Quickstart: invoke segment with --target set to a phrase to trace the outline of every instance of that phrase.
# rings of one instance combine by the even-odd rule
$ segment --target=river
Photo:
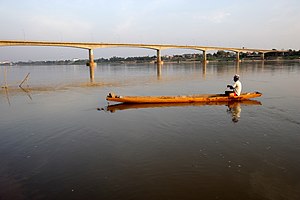
[[[85,66],[6,66],[8,91],[1,87],[0,103],[0,199],[165,199],[300,199],[300,92],[300,62],[243,62],[238,65],[234,63],[208,63],[205,68],[200,64],[164,64],[159,71],[154,64],[97,65],[94,84],[89,81],[89,69]],[[244,92],[258,91],[264,94],[254,104],[214,105],[201,105],[197,104],[144,106],[136,107],[114,107],[106,102],[105,97],[110,91],[120,95],[181,95],[219,93],[224,91],[236,72],[240,75]],[[4,86],[4,66],[0,66],[0,84]],[[29,79],[23,83],[24,91],[17,87],[29,72]]]

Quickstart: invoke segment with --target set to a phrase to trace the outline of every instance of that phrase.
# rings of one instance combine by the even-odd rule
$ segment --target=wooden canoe
[[[106,100],[124,103],[177,103],[183,103],[204,102],[221,102],[238,101],[242,101],[253,98],[259,97],[263,94],[259,92],[252,92],[250,93],[243,93],[239,96],[229,96],[225,94],[209,94],[199,95],[177,96],[119,96],[112,93],[109,93],[107,97],[106,96]]]

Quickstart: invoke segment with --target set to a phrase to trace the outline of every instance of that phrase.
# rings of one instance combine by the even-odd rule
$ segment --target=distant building
[[[2,61],[1,63],[0,61],[0,65],[12,65],[12,62],[8,61]]]

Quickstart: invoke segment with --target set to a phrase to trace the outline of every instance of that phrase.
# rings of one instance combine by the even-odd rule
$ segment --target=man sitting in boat
[[[234,75],[233,80],[234,80],[234,84],[232,85],[228,85],[226,86],[232,90],[233,91],[226,91],[225,94],[228,94],[230,96],[239,96],[241,94],[242,86],[242,85],[239,79],[240,78],[239,75],[235,74],[237,75]]]

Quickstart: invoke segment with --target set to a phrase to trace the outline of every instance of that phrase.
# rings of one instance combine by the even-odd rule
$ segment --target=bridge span
[[[209,51],[221,50],[226,51],[231,51],[236,53],[236,61],[240,63],[240,53],[245,52],[256,52],[261,54],[261,59],[264,60],[264,54],[271,52],[288,52],[285,50],[276,50],[262,49],[244,48],[222,47],[208,46],[186,45],[157,44],[146,44],[124,43],[106,43],[84,42],[68,42],[34,41],[7,40],[0,40],[0,46],[46,46],[67,47],[85,49],[89,51],[89,63],[86,64],[90,67],[90,77],[92,81],[94,78],[94,66],[95,68],[93,49],[104,48],[121,47],[138,48],[142,48],[156,50],[157,52],[157,64],[162,64],[161,54],[161,50],[168,49],[185,49],[198,50],[203,52],[203,63],[207,62],[206,52]]]

